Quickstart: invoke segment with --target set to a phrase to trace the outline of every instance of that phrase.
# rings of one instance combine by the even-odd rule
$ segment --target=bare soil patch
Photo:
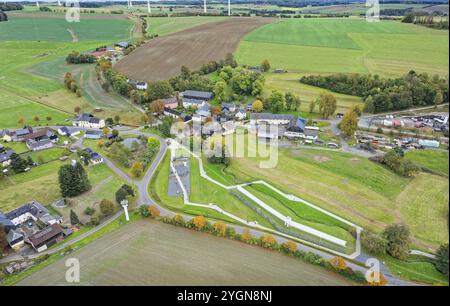
[[[330,159],[329,157],[316,155],[315,157],[314,155],[314,160],[319,161],[317,162],[323,163],[331,160]]]
[[[227,53],[234,52],[238,46],[239,42],[243,36],[261,26],[273,21],[273,19],[267,18],[247,18],[231,18],[224,21],[209,23],[151,40],[131,53],[118,62],[115,67],[118,71],[131,78],[141,80],[151,81],[168,79],[175,76],[180,72],[180,68],[184,65],[192,69],[198,69],[203,64],[213,60],[218,61],[224,58]]]

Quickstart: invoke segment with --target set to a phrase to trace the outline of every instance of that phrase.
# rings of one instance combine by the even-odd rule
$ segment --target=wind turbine
[[[206,0],[204,0],[204,11],[205,15],[207,11],[206,4]]]
[[[228,0],[228,16],[231,16],[231,0]]]
[[[61,6],[61,4],[60,0],[58,0],[58,6]]]
[[[133,7],[132,2],[133,1],[129,0],[129,5],[131,9]]]
[[[36,1],[36,5],[38,9],[40,8],[39,3],[40,2]]]

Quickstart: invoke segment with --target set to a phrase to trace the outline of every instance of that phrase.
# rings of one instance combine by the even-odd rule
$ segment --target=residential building
[[[86,148],[85,150],[89,155],[90,157],[89,162],[94,165],[96,165],[100,163],[103,163],[104,160],[103,160],[102,156],[98,154],[98,153],[93,150],[89,148]]]
[[[0,213],[0,225],[4,226],[6,232],[8,232],[10,230],[15,228],[15,224],[4,214],[1,211]]]
[[[10,131],[5,129],[6,130],[0,130],[0,140],[4,142],[11,142],[13,139],[12,134],[14,134]]]
[[[104,127],[105,127],[105,121],[96,117],[91,114],[87,113],[85,113],[76,118],[73,122],[73,126],[88,128],[96,129],[100,129]]]
[[[174,109],[178,107],[178,101],[176,97],[170,97],[172,98],[161,99],[161,101],[164,105],[164,107],[170,109]]]
[[[237,108],[236,104],[232,103],[223,103],[222,102],[221,107],[222,112],[226,110],[230,112],[235,112]]]
[[[45,250],[63,239],[63,230],[59,224],[53,224],[46,227],[37,233],[29,237],[29,241],[31,245],[37,252],[41,252]]]
[[[240,109],[236,112],[235,117],[238,120],[245,120],[247,117],[247,113],[244,109]]]
[[[4,150],[0,152],[0,164],[4,167],[8,167],[11,163],[11,156],[15,153],[17,153],[13,150]]]
[[[164,115],[170,117],[174,118],[178,119],[176,118],[181,118],[182,113],[170,108],[166,108],[165,106],[164,111]]]
[[[75,128],[65,127],[65,126],[58,129],[58,134],[62,136],[66,136],[69,137],[78,135],[82,132],[79,129]]]

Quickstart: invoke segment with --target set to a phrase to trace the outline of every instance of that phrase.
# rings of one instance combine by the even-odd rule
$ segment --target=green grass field
[[[11,15],[8,22],[3,22],[0,26],[0,41],[46,41],[71,42],[75,39],[69,31],[70,29],[78,41],[123,40],[128,39],[131,30],[134,24],[130,21],[125,19],[83,19],[79,22],[68,23],[65,19],[62,13],[61,18],[47,17],[35,17],[32,15],[24,17],[18,17]]]
[[[437,249],[441,243],[449,241],[448,224],[449,208],[448,204],[449,198],[449,183],[448,178],[439,177],[439,176],[422,173],[409,183],[396,200],[397,211],[396,215],[400,217],[403,222],[408,225],[412,234],[415,239],[413,243],[426,251]]]
[[[196,16],[192,17],[170,17],[166,18],[156,17],[151,18],[151,17],[146,18],[148,23],[147,32],[149,35],[153,35],[158,34],[158,36],[162,36],[177,32],[210,22],[220,21],[225,19],[227,17],[221,17]]]
[[[422,150],[413,150],[406,153],[405,158],[422,167],[426,168],[435,173],[441,175],[448,177],[449,175],[449,153],[444,151]]]
[[[321,19],[287,19],[264,26],[250,33],[244,37],[237,52],[237,60],[242,64],[259,65],[264,58],[268,58],[274,68],[283,68],[293,72],[314,73],[370,73],[388,76],[396,76],[404,74],[411,69],[444,75],[448,74],[448,31],[438,31],[426,28],[394,21],[384,21],[377,23],[369,23],[362,19]]]

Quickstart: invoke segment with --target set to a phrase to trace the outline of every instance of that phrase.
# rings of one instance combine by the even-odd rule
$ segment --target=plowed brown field
[[[114,67],[121,73],[131,78],[139,80],[151,81],[168,79],[176,75],[180,72],[180,68],[184,65],[192,69],[198,69],[203,64],[213,60],[217,61],[223,59],[227,53],[234,52],[238,46],[239,42],[244,35],[265,24],[272,22],[274,19],[266,18],[245,17],[241,18],[231,18],[224,21],[209,23],[182,31],[166,36],[153,39],[137,49],[117,63]]]

